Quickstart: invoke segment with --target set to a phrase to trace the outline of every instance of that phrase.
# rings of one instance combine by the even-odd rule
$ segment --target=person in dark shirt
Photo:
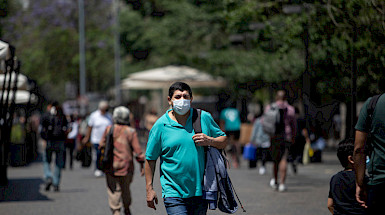
[[[57,192],[59,191],[59,186],[61,178],[61,170],[63,169],[65,162],[64,158],[65,148],[65,142],[68,132],[68,123],[64,114],[61,107],[58,102],[53,102],[49,109],[49,113],[43,114],[41,122],[41,136],[46,142],[45,154],[43,158],[44,173],[45,181],[46,181],[45,190],[49,191],[52,184],[54,187],[54,191]],[[52,159],[54,152],[55,154],[55,168],[52,173],[50,166]]]
[[[371,97],[363,104],[355,129],[355,143],[354,156],[353,154],[356,176],[356,198],[360,205],[368,208],[368,214],[383,214],[378,211],[382,211],[385,203],[385,123],[385,95],[382,94],[377,97]],[[383,80],[379,82],[380,91],[385,92],[385,87]],[[366,172],[369,174],[367,183],[363,180]],[[375,98],[378,99],[375,107],[371,108],[373,104]],[[368,155],[371,159],[366,159]]]
[[[355,197],[356,188],[355,173],[353,169],[354,160],[353,162],[354,140],[352,139],[348,139],[340,142],[338,146],[337,152],[337,156],[341,164],[345,169],[332,176],[330,183],[330,187],[327,205],[329,210],[332,214],[347,215],[359,215],[366,214],[366,210],[364,207],[360,206]]]

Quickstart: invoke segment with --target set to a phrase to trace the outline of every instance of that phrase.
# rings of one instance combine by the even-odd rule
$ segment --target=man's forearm
[[[86,132],[85,136],[83,140],[83,144],[85,142],[89,142],[90,140],[91,133],[92,131],[92,127],[88,126]]]
[[[227,137],[225,136],[219,136],[221,137],[212,138],[211,141],[210,145],[218,149],[224,149],[226,147],[227,143]]]
[[[364,176],[366,167],[365,166],[365,155],[363,151],[364,150],[357,149],[359,150],[355,150],[354,155],[354,159],[355,165],[354,163],[356,175],[356,182],[358,186],[362,187],[364,183]]]
[[[155,160],[145,160],[145,174],[146,186],[146,190],[153,189],[153,179],[155,170],[156,162]]]
[[[354,149],[353,160],[354,158],[354,164],[356,175],[356,182],[358,186],[362,187],[364,184],[364,178],[366,167],[366,158],[364,148],[367,137],[367,133],[359,131],[356,131]]]

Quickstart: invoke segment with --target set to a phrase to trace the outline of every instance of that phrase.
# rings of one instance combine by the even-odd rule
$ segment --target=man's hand
[[[362,207],[367,208],[366,202],[367,200],[367,193],[366,188],[365,186],[361,187],[357,185],[356,186],[356,199],[357,201]]]
[[[88,137],[84,137],[82,140],[83,145],[87,144],[89,140],[89,138]]]
[[[367,138],[368,134],[364,132],[357,130],[356,129],[355,136],[355,140],[353,156],[354,162],[354,166],[356,178],[356,199],[359,204],[364,207],[367,208],[366,202],[367,200],[367,190],[366,184],[364,179],[365,177],[366,165],[365,160],[366,162],[365,149],[365,145]]]
[[[156,209],[155,205],[158,204],[158,199],[155,191],[151,188],[150,188],[148,189],[147,190],[147,205],[149,208],[153,208],[155,211]]]
[[[212,138],[203,133],[197,133],[199,134],[195,134],[192,138],[194,140],[195,144],[199,145],[200,146],[209,146],[211,145],[213,141]]]
[[[87,129],[85,136],[82,140],[82,142],[84,145],[88,143],[89,142],[92,130],[92,127],[88,126]]]
[[[46,149],[47,145],[47,141],[43,139],[42,140],[42,148],[45,149]]]
[[[142,178],[145,174],[144,165],[144,164],[145,163],[140,163],[140,172]]]

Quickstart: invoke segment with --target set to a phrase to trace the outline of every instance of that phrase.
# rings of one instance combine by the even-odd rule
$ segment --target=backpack
[[[270,136],[276,135],[277,134],[281,134],[284,130],[284,115],[286,111],[286,107],[285,109],[280,109],[277,104],[273,103],[272,105],[271,103],[270,109],[266,111],[263,115],[262,125],[264,132]]]
[[[253,127],[254,131],[252,132],[255,132],[252,140],[254,141],[252,143],[256,145],[257,147],[262,148],[269,148],[270,146],[270,136],[264,132],[264,130],[262,124],[262,118],[259,118],[255,120]]]
[[[44,119],[43,117],[41,136],[42,134],[43,139],[48,140],[65,140],[67,136],[66,132],[67,130],[68,123],[65,116],[63,115],[54,115],[48,114],[50,115],[45,115]]]
[[[99,161],[98,160],[100,169],[104,172],[109,172],[111,169],[113,165],[113,153],[114,149],[113,138],[114,125],[112,125],[107,135],[106,136],[106,143],[105,147],[102,147],[101,150],[101,155]]]
[[[236,212],[238,208],[237,202],[236,201],[234,197],[234,192],[243,210],[243,212],[246,212],[238,196],[235,191],[230,179],[230,177],[226,174],[227,177],[219,177],[222,175],[216,172],[217,179],[218,185],[218,202],[217,202],[219,210],[225,213],[227,213],[231,214]],[[195,109],[194,107],[193,112],[192,120],[193,124],[193,127],[195,134],[200,133],[202,133],[201,122],[201,110],[199,109]],[[223,155],[222,156],[221,150],[218,150],[222,159],[226,160]],[[206,146],[205,149],[205,157],[207,157],[208,150]],[[224,171],[227,173],[226,167],[225,167]]]

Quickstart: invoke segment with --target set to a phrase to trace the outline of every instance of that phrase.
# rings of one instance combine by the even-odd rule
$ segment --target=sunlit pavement
[[[9,215],[38,215],[91,214],[95,215],[102,214],[110,214],[107,201],[105,177],[97,178],[93,175],[93,167],[87,169],[81,168],[77,161],[73,170],[65,169],[62,173],[62,181],[60,187],[60,192],[44,191],[43,171],[42,162],[35,162],[26,167],[9,167],[8,172],[10,183],[8,188],[1,188],[0,214]],[[287,185],[288,191],[281,193],[272,190],[269,186],[271,175],[271,163],[267,163],[267,174],[260,176],[257,169],[249,169],[247,161],[243,161],[240,169],[230,169],[229,173],[237,193],[247,211],[243,213],[240,208],[236,214],[261,214],[271,215],[285,214],[289,215],[302,214],[323,215],[329,213],[326,207],[330,178],[333,174],[342,169],[337,159],[335,151],[330,150],[323,153],[323,163],[312,163],[308,165],[299,165],[297,175],[294,175],[291,166],[288,171]],[[156,214],[166,214],[161,197],[161,190],[159,182],[159,168],[156,169],[155,182],[155,187],[160,201],[155,211],[146,207],[145,192],[145,182],[144,177],[140,177],[138,166],[136,166],[134,180],[131,185],[132,199],[131,210],[133,214],[143,215]],[[224,214],[219,211],[209,211],[208,214]]]

